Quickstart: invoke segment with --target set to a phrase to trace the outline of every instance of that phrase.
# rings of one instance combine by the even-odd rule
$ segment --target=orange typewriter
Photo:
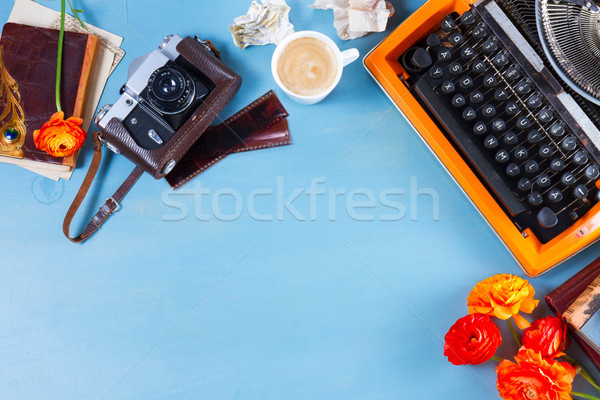
[[[600,106],[600,91],[594,92],[595,79],[600,78],[600,64],[583,66],[587,51],[595,62],[593,46],[598,46],[598,8],[593,3],[576,0],[482,0],[475,2],[464,0],[429,0],[368,54],[363,64],[457,182],[507,247],[527,275],[534,277],[554,267],[593,243],[600,237]],[[590,21],[590,38],[579,37],[587,28],[581,28],[585,18]],[[571,53],[562,52],[560,44],[571,47]],[[591,80],[591,85],[585,86],[583,79]]]

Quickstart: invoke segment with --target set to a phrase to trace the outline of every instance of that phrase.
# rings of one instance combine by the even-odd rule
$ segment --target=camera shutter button
[[[154,141],[158,144],[161,145],[164,143],[162,139],[154,129],[150,129],[148,132],[148,136]]]

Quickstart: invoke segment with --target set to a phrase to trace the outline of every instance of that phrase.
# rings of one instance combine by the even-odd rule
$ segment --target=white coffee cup
[[[359,57],[359,51],[355,48],[349,49],[342,52],[332,40],[324,34],[314,31],[301,31],[292,34],[284,38],[277,46],[273,54],[271,65],[272,73],[276,83],[290,98],[299,103],[304,104],[314,104],[319,102],[325,98],[336,86],[339,83],[344,67],[354,61]],[[301,38],[313,38],[318,40],[327,46],[333,53],[335,57],[337,71],[332,83],[317,94],[305,95],[296,93],[284,85],[278,74],[278,64],[282,52],[290,42]]]

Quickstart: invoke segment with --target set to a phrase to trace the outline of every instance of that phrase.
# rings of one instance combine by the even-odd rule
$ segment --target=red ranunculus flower
[[[445,337],[444,354],[452,364],[457,365],[473,364],[472,365],[480,364],[490,359],[494,356],[496,350],[502,341],[500,332],[490,316],[479,314],[470,314],[470,315],[460,318],[449,330]]]
[[[501,397],[506,400],[572,400],[571,394],[572,382],[576,374],[575,369],[568,363],[546,358],[531,349],[522,349],[515,358],[516,364],[508,360],[502,360],[496,368],[497,378],[497,388]]]
[[[564,355],[563,350],[568,346],[567,333],[567,327],[566,323],[561,317],[555,316],[549,316],[539,319],[533,322],[529,328],[524,331],[522,342],[524,348],[528,348],[540,353],[544,357],[556,358]]]
[[[37,148],[55,157],[64,157],[72,154],[82,147],[87,136],[86,132],[80,127],[84,121],[80,118],[70,117],[64,121],[64,112],[60,111],[52,115],[49,121],[44,124],[40,130],[35,130],[33,134],[34,143]]]

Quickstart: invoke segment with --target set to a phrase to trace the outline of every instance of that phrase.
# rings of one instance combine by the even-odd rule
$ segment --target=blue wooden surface
[[[89,142],[71,180],[56,183],[16,167],[1,164],[2,210],[0,272],[0,399],[8,399],[434,399],[498,399],[492,362],[478,367],[452,367],[442,354],[443,336],[456,319],[466,314],[466,296],[476,282],[496,273],[524,275],[482,218],[357,61],[346,68],[340,84],[324,102],[311,106],[296,105],[278,90],[269,72],[273,45],[240,50],[234,46],[227,29],[234,18],[245,13],[251,1],[74,0],[74,5],[85,10],[85,20],[124,37],[125,58],[108,81],[101,104],[114,102],[125,79],[129,62],[155,48],[166,34],[197,35],[213,40],[227,64],[243,77],[242,89],[221,116],[227,117],[273,87],[289,112],[292,146],[231,155],[176,192],[145,174],[123,201],[122,209],[85,245],[72,245],[61,234],[62,219],[85,174],[92,156]],[[342,50],[357,46],[362,56],[385,36],[383,32],[345,43],[335,36],[332,12],[308,9],[309,0],[288,0],[295,30],[318,30],[332,37]],[[76,231],[133,168],[126,158],[106,154],[96,184],[72,228]],[[596,245],[533,282],[538,299],[597,257],[600,247]],[[395,27],[421,4],[423,0],[395,1],[396,13],[388,27]],[[498,354],[509,358],[516,350],[503,326],[505,342]],[[0,21],[6,21],[13,1],[0,0]],[[549,311],[543,303],[533,314],[536,318]],[[325,192],[310,198],[311,185]],[[58,10],[58,0],[41,3]],[[589,386],[577,383],[577,390],[589,392]]]

